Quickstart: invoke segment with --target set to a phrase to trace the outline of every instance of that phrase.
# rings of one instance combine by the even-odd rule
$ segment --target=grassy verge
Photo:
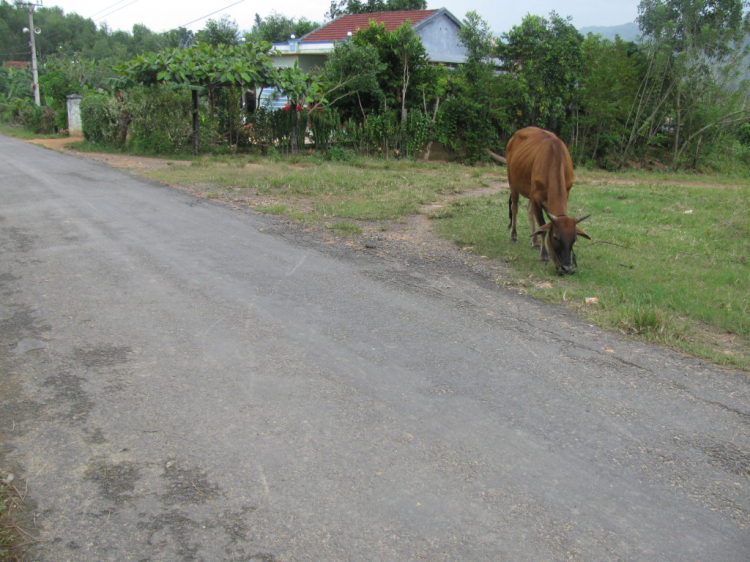
[[[60,134],[42,135],[37,134],[25,128],[24,127],[11,125],[7,123],[0,123],[0,134],[11,136],[25,140],[29,140],[41,138],[61,138]]]
[[[349,219],[369,221],[402,220],[408,215],[418,213],[421,206],[481,185],[489,185],[492,174],[492,168],[476,169],[456,165],[363,159],[347,164],[328,162],[308,158],[271,160],[245,157],[205,158],[194,161],[192,166],[151,172],[146,174],[153,179],[173,183],[197,186],[207,197],[247,204],[249,194],[256,203],[259,195],[263,202],[257,209],[278,214],[287,214],[299,220],[326,223]]]
[[[593,214],[582,226],[594,239],[590,242],[580,238],[576,246],[579,267],[576,275],[563,278],[555,276],[552,268],[538,263],[538,252],[531,251],[528,243],[508,244],[507,194],[486,198],[456,201],[435,220],[436,232],[476,251],[512,264],[518,274],[512,285],[529,294],[577,309],[581,315],[600,325],[662,343],[717,362],[747,369],[750,364],[750,210],[747,205],[750,190],[747,186],[675,185],[662,182],[615,182],[598,179],[578,182],[571,193],[569,213],[573,215]],[[585,305],[587,297],[598,297],[598,304]]]

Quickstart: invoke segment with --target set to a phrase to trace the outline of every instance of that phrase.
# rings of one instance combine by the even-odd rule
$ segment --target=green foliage
[[[0,68],[0,119],[5,122],[18,125],[25,125],[25,116],[32,103],[31,74],[29,70],[22,70],[12,67],[8,69]]]
[[[520,116],[520,121],[526,125],[535,125],[555,132],[567,139],[570,132],[570,116],[580,102],[577,86],[581,79],[583,69],[582,36],[570,22],[570,18],[564,20],[553,11],[548,19],[531,15],[526,16],[520,26],[515,26],[502,36],[502,41],[498,46],[498,54],[509,77],[519,83],[521,96],[513,101],[514,109]]]
[[[235,45],[239,44],[239,30],[236,22],[227,15],[225,15],[219,20],[209,19],[205,28],[197,33],[195,37],[196,41],[214,46],[223,45]]]
[[[427,5],[426,0],[365,0],[364,2],[361,0],[332,0],[329,11],[326,15],[326,19],[333,19],[342,15],[380,12],[389,11],[422,10],[427,9]]]
[[[166,86],[154,86],[132,90],[128,94],[126,111],[131,117],[127,145],[133,152],[170,154],[183,151],[190,146],[192,139],[191,117],[192,109],[190,90],[170,88]]]
[[[347,114],[366,112],[363,100],[367,103],[375,100],[379,103],[383,96],[378,79],[385,71],[385,63],[381,62],[377,48],[373,44],[351,41],[334,44],[334,51],[327,59],[321,73],[321,77],[328,101]]]
[[[467,161],[474,162],[484,158],[484,149],[494,144],[499,132],[503,130],[504,119],[498,113],[498,102],[507,98],[498,95],[497,87],[501,84],[495,75],[494,63],[490,59],[493,52],[495,41],[490,32],[488,24],[474,12],[469,12],[461,29],[460,36],[462,43],[467,49],[467,62],[457,71],[458,79],[454,81],[454,97],[443,109],[450,115],[441,115],[440,125],[450,125],[449,129],[442,129],[440,139],[455,152],[462,152]],[[452,139],[448,135],[455,135]]]
[[[259,107],[252,115],[248,124],[244,126],[244,131],[247,136],[248,145],[266,149],[274,142],[273,123],[274,111],[265,107]]]
[[[139,56],[114,68],[126,82],[150,85],[162,82],[194,86],[203,86],[223,84],[234,85],[264,85],[272,83],[273,64],[269,58],[273,47],[267,43],[254,44],[250,43],[241,46],[224,44],[214,45],[200,43],[188,49],[170,49]]]
[[[593,242],[577,241],[578,270],[575,275],[560,280],[549,266],[540,264],[538,251],[532,251],[529,243],[510,244],[507,232],[507,195],[458,202],[433,225],[439,233],[476,252],[511,263],[518,273],[519,289],[578,308],[603,325],[712,357],[717,361],[747,366],[750,362],[750,297],[747,291],[750,216],[743,202],[748,196],[748,188],[724,186],[692,187],[662,184],[657,176],[650,176],[646,183],[578,182],[571,193],[571,214],[593,213],[584,228],[593,238]],[[700,341],[698,331],[705,332],[707,327],[716,334],[730,333],[737,345],[737,354],[727,355],[710,349],[710,343]],[[595,308],[584,306],[584,298],[594,296],[601,300]],[[534,289],[543,284],[550,289]]]
[[[165,33],[163,48],[175,48],[186,49],[192,47],[195,43],[195,35],[192,31],[182,27],[175,29],[173,29]]]
[[[369,108],[377,108],[384,107],[385,111],[400,106],[402,118],[404,121],[409,107],[420,106],[421,100],[417,87],[429,74],[427,73],[428,61],[426,51],[408,21],[392,32],[387,32],[385,24],[371,22],[370,26],[357,32],[353,38],[354,43],[361,46],[370,45],[376,49],[377,59],[382,65],[376,74],[379,90],[370,101]]]
[[[709,58],[722,58],[731,54],[735,44],[741,44],[750,24],[746,1],[741,0],[641,0],[638,8],[639,14],[637,22],[644,35],[653,39],[666,42],[675,53],[693,51]]]
[[[745,2],[738,0],[643,0],[639,6],[638,23],[644,33],[648,65],[642,80],[637,103],[633,109],[630,129],[619,163],[624,164],[643,147],[654,146],[659,137],[666,135],[669,145],[661,143],[661,147],[671,151],[671,167],[687,166],[695,168],[706,155],[715,153],[715,144],[723,137],[723,130],[750,119],[750,108],[746,100],[746,85],[741,80],[749,48],[742,42],[750,29],[750,15],[745,12]]]
[[[110,95],[94,91],[89,91],[81,99],[80,106],[83,134],[87,141],[97,144],[107,144],[114,145],[118,144],[120,128],[120,119],[122,112],[122,101]]]
[[[467,14],[459,33],[459,37],[462,43],[467,49],[467,54],[465,66],[472,69],[467,71],[468,75],[476,72],[481,72],[481,65],[485,65],[489,63],[495,47],[495,40],[487,22],[480,17],[478,13],[470,10]]]
[[[308,114],[308,128],[310,138],[316,149],[321,150],[328,150],[336,140],[336,134],[341,128],[341,120],[339,112],[328,108],[322,111],[313,111]]]
[[[260,15],[256,13],[251,31],[245,34],[245,40],[252,42],[256,42],[265,41],[271,43],[278,43],[288,41],[292,34],[298,39],[319,27],[319,24],[310,21],[303,17],[298,20],[294,18],[289,18],[275,12],[273,12],[264,19]]]
[[[583,62],[583,74],[580,84],[580,107],[577,117],[578,138],[571,151],[575,161],[583,163],[590,162],[602,167],[611,168],[616,165],[616,156],[628,131],[627,123],[633,106],[637,103],[640,85],[646,63],[644,54],[637,45],[617,39],[612,41],[590,34],[582,44]]]
[[[325,155],[325,159],[329,161],[348,162],[354,160],[355,154],[353,150],[337,147],[332,147],[327,151]]]

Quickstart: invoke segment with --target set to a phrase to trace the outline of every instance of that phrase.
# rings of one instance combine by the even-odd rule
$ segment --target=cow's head
[[[578,235],[590,240],[590,236],[576,225],[590,216],[589,214],[579,218],[573,218],[562,215],[556,216],[548,214],[549,222],[537,230],[532,236],[546,234],[546,241],[558,274],[566,274],[573,273],[576,268],[576,261],[573,246]]]

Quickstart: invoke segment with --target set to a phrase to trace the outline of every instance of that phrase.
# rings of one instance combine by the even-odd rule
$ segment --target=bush
[[[128,141],[128,146],[134,150],[142,152],[173,153],[183,150],[192,144],[192,101],[190,91],[171,89],[162,85],[134,90],[128,93],[127,107],[131,116]],[[203,131],[206,127],[206,118],[201,125],[202,132],[208,133],[216,129],[209,126],[207,131]]]
[[[80,109],[83,134],[85,139],[90,142],[100,144],[117,144],[122,112],[122,103],[111,95],[94,91],[90,91],[83,96],[80,105]]]
[[[326,160],[331,161],[348,162],[353,161],[356,155],[353,150],[333,146],[327,150],[325,157]]]

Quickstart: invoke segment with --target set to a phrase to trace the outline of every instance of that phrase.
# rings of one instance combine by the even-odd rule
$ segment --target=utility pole
[[[35,39],[35,35],[41,33],[40,29],[34,27],[33,15],[35,7],[42,6],[42,0],[38,0],[36,3],[26,2],[23,3],[19,2],[20,5],[24,5],[27,7],[29,15],[29,26],[28,30],[30,37],[31,56],[32,68],[32,88],[34,92],[34,99],[37,106],[41,106],[38,78],[38,70],[36,50]]]

